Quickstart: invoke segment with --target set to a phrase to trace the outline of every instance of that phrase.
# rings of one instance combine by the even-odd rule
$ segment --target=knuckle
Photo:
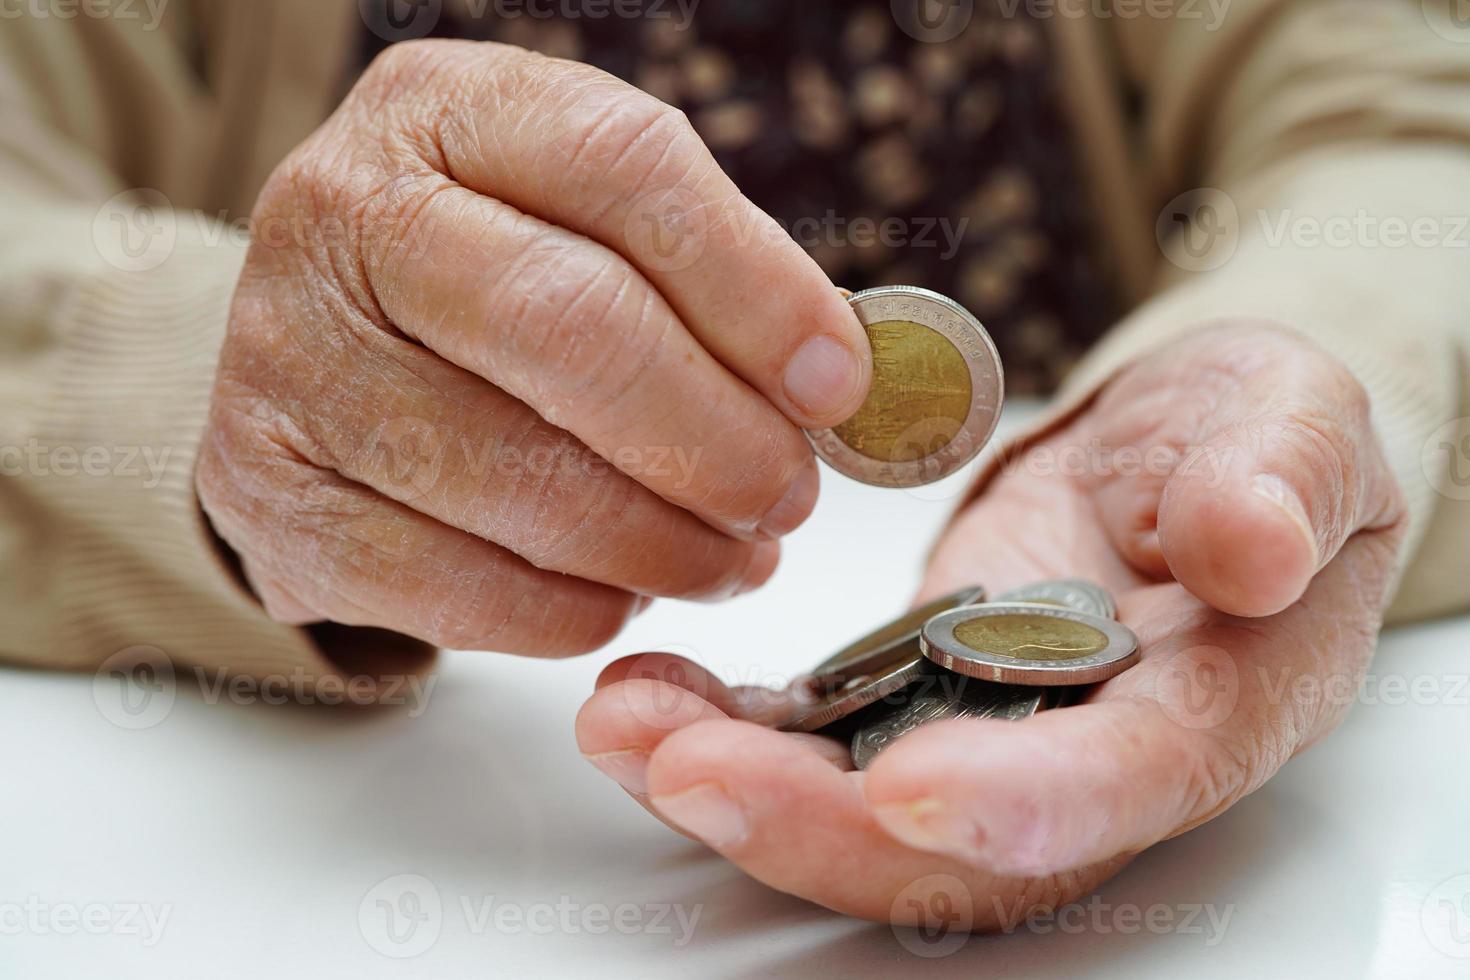
[[[810,451],[797,430],[783,419],[771,418],[756,423],[743,433],[739,442],[741,453],[708,474],[704,504],[713,512],[739,523],[758,522],[780,502],[810,459]]]
[[[559,244],[525,257],[523,266],[530,275],[505,277],[511,282],[505,326],[509,348],[518,352],[520,362],[539,366],[524,379],[549,422],[566,427],[569,412],[613,411],[622,396],[636,389],[674,323],[631,267],[579,246]]]
[[[346,199],[345,188],[338,155],[315,139],[311,139],[288,155],[267,180],[257,201],[253,223],[258,227],[276,218],[304,212],[312,214],[334,214],[343,209]]]
[[[388,178],[359,196],[361,257],[370,279],[382,282],[408,281],[415,266],[429,254],[432,243],[442,237],[442,229],[470,220],[463,208],[455,207],[448,194],[455,186],[436,173],[408,171]]]
[[[1289,446],[1298,459],[1316,479],[1333,490],[1346,490],[1350,485],[1348,469],[1354,462],[1353,442],[1346,432],[1341,420],[1327,411],[1312,408],[1297,410],[1275,425],[1277,436]]]
[[[444,67],[447,55],[466,49],[464,43],[440,39],[416,39],[390,45],[375,57],[361,76],[355,94],[361,96],[370,93],[381,96],[418,90],[433,79]]]
[[[562,176],[567,189],[594,186],[613,188],[613,192],[590,217],[593,222],[603,219],[609,211],[626,202],[627,194],[682,184],[708,155],[687,116],[680,110],[630,89],[616,93],[612,104],[595,113],[587,113],[571,124],[564,139],[567,163]]]

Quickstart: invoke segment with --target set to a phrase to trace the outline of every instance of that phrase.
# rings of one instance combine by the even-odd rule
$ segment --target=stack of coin
[[[1099,586],[1080,580],[1052,580],[1018,588],[986,602],[983,588],[966,589],[930,603],[882,627],[819,664],[799,690],[799,711],[782,727],[787,731],[814,732],[850,739],[853,761],[861,770],[898,737],[934,721],[968,717],[1018,720],[1075,702],[1083,687],[1106,680],[1138,662],[1137,637],[1117,620],[1113,598]]]
[[[1100,682],[1131,666],[1138,658],[1136,637],[1117,622],[1113,600],[1104,589],[1081,580],[1056,580],[1017,589],[986,603],[983,588],[964,589],[902,616],[822,662],[798,689],[799,709],[784,727],[787,731],[814,732],[851,739],[853,760],[862,769],[894,739],[932,721],[964,717],[1019,719],[1072,702],[1081,686]],[[1003,371],[996,349],[981,323],[951,298],[910,286],[887,286],[846,295],[866,331],[873,355],[873,379],[868,397],[853,417],[835,428],[807,433],[820,459],[847,476],[879,487],[916,487],[945,478],[975,458],[993,434],[1004,401]]]

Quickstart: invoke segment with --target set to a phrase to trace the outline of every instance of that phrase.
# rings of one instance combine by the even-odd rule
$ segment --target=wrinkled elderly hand
[[[650,809],[772,886],[853,915],[910,924],[994,928],[1086,894],[1141,850],[1219,815],[1339,722],[1371,659],[1402,533],[1402,499],[1371,431],[1366,394],[1336,359],[1293,333],[1231,322],[1198,333],[1124,370],[1079,417],[1015,458],[947,531],[928,570],[920,600],[980,582],[995,592],[1046,577],[1083,576],[1105,585],[1119,598],[1120,615],[1141,637],[1142,663],[1092,690],[1084,704],[1020,721],[958,720],[935,723],[896,741],[863,773],[853,772],[845,747],[819,737],[779,734],[743,718],[766,718],[775,702],[751,689],[730,690],[701,668],[665,654],[625,659],[609,667],[577,721],[581,750]],[[1099,447],[1130,464],[1078,466],[1066,460],[1101,459]]]
[[[872,368],[858,320],[804,252],[735,189],[680,113],[597,70],[499,45],[427,42],[394,47],[375,63],[331,120],[284,163],[261,195],[252,221],[255,233],[228,325],[196,480],[204,508],[272,616],[292,624],[324,620],[389,628],[444,646],[555,656],[603,645],[650,596],[721,598],[759,586],[775,568],[781,537],[805,520],[818,494],[815,461],[799,429],[839,423],[861,404]]]

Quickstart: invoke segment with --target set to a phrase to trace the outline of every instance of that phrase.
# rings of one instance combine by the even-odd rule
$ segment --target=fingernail
[[[671,795],[660,795],[652,797],[651,803],[666,817],[703,841],[715,847],[729,846],[744,841],[749,833],[749,825],[743,810],[714,783],[705,782]]]
[[[831,336],[819,335],[805,343],[789,361],[784,378],[785,393],[792,403],[815,420],[825,419],[848,404],[861,380],[861,365],[855,353],[847,346]]]
[[[882,804],[874,807],[875,818],[886,831],[901,842],[921,850],[955,855],[973,864],[983,863],[983,847],[986,837],[977,823],[954,810],[947,802],[931,797],[923,797],[901,803]]]
[[[820,491],[820,479],[816,465],[813,460],[805,466],[792,483],[783,497],[761,520],[756,529],[757,536],[772,539],[784,536],[799,527],[811,514]]]
[[[631,793],[647,794],[647,773],[649,762],[649,754],[641,749],[625,749],[591,755],[585,757],[590,763]]]
[[[1315,566],[1318,546],[1315,532],[1312,526],[1304,504],[1299,496],[1284,479],[1274,474],[1262,473],[1255,476],[1252,481],[1252,488],[1254,492],[1275,504],[1287,514],[1300,530],[1312,551]]]

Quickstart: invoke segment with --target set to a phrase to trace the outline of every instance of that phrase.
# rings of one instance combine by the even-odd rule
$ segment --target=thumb
[[[1296,334],[1272,331],[1265,341],[1272,351],[1220,405],[1210,419],[1201,444],[1167,481],[1158,508],[1159,547],[1173,577],[1199,598],[1224,613],[1253,617],[1276,614],[1301,598],[1313,577],[1358,530],[1387,528],[1403,522],[1403,499],[1372,430],[1368,395],[1343,363]]]

